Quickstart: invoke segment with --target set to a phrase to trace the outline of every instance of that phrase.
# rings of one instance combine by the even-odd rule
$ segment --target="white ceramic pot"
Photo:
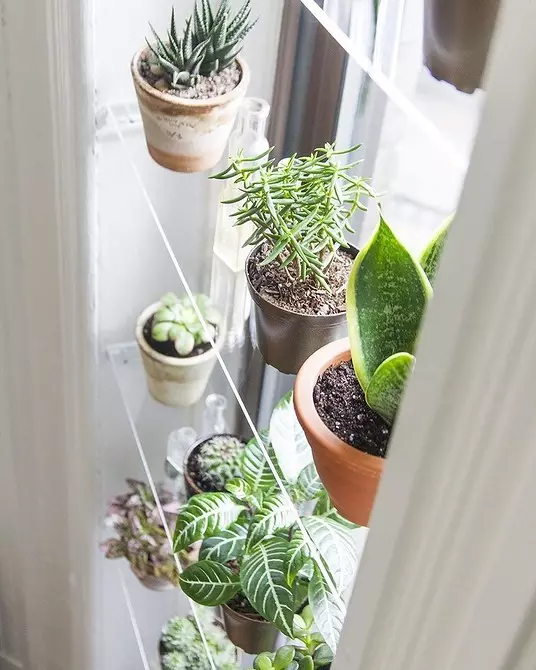
[[[147,48],[143,48],[132,57],[131,70],[142,118],[148,149],[154,160],[162,166],[178,172],[200,172],[214,167],[222,157],[239,108],[248,88],[250,77],[250,71],[246,61],[241,58],[236,59],[241,71],[241,81],[231,92],[209,99],[191,99],[181,98],[158,90],[150,85],[139,73],[139,63],[141,56],[146,53]]]
[[[143,363],[147,377],[149,391],[153,398],[162,403],[171,407],[188,406],[192,405],[199,401],[203,395],[209,379],[216,362],[216,350],[220,349],[224,339],[223,333],[219,332],[215,347],[200,355],[187,358],[172,357],[161,354],[153,349],[146,340],[143,334],[143,329],[146,323],[150,318],[162,305],[158,302],[146,308],[139,316],[136,327],[136,338],[141,354]]]

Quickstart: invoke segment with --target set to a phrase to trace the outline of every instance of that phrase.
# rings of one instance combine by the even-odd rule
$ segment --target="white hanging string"
[[[135,637],[142,661],[144,670],[151,670],[137,621],[134,608],[131,600],[130,595],[121,567],[117,565],[119,575],[119,579],[124,596],[130,619]]]

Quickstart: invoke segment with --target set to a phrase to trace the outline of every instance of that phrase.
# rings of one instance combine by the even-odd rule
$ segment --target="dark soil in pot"
[[[268,244],[263,244],[250,257],[248,265],[248,274],[253,288],[267,301],[283,309],[300,314],[313,315],[333,315],[345,312],[345,290],[353,263],[353,256],[342,248],[338,250],[332,262],[326,272],[328,283],[331,289],[331,294],[320,286],[312,276],[304,280],[297,280],[274,262],[262,267],[259,265],[269,252]]]
[[[152,336],[152,329],[154,317],[153,315],[146,323],[143,329],[143,334],[144,338],[151,348],[163,355],[175,358],[192,358],[207,352],[211,349],[211,343],[205,343],[194,348],[192,352],[186,356],[182,356],[176,351],[174,342],[169,340],[162,342],[154,340]]]
[[[218,492],[224,490],[214,486],[212,480],[206,476],[201,466],[200,459],[200,451],[204,444],[215,436],[204,439],[200,442],[192,449],[187,458],[186,469],[186,481],[191,491],[191,495],[201,492],[205,493],[210,492]],[[246,443],[243,439],[231,434],[224,434],[223,437],[234,438],[240,441],[245,449]]]
[[[241,79],[241,71],[236,61],[220,72],[207,76],[199,75],[198,81],[192,86],[186,88],[176,89],[170,87],[160,66],[152,55],[146,51],[139,60],[139,71],[141,75],[149,85],[158,90],[170,95],[185,99],[210,99],[224,95],[236,88]]]
[[[248,600],[243,594],[239,593],[226,603],[227,606],[234,611],[255,621],[266,622],[266,621],[253,607]]]
[[[345,361],[337,365],[329,367],[319,378],[314,389],[313,398],[316,409],[321,419],[331,431],[346,443],[369,454],[383,458],[386,454],[390,435],[390,427],[383,419],[368,406],[365,400],[365,395],[357,379],[351,361]]]

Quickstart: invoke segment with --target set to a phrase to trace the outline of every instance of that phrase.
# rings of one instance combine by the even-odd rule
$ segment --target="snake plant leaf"
[[[264,538],[268,536],[273,535],[279,530],[288,528],[293,524],[296,519],[296,510],[287,500],[281,491],[265,497],[262,506],[252,518],[247,543],[248,550]]]
[[[415,356],[406,352],[400,352],[386,359],[376,370],[366,390],[366,401],[368,405],[390,424],[392,424],[396,415],[406,384],[414,368],[415,362]]]
[[[289,544],[289,548],[285,560],[285,574],[287,582],[292,585],[296,577],[305,564],[310,558],[310,551],[308,543],[301,530],[296,530]]]
[[[288,541],[278,537],[273,537],[264,539],[255,545],[251,551],[245,554],[240,571],[240,579],[242,590],[251,604],[265,619],[272,622],[286,636],[293,639],[293,628],[294,600],[293,593],[286,581],[284,567],[289,545]]]
[[[275,478],[261,445],[257,442],[256,438],[252,438],[247,444],[244,450],[242,465],[242,473],[245,480],[249,485],[253,491],[260,490],[268,490],[277,485]],[[268,454],[272,451],[267,430],[259,433]]]
[[[422,252],[420,258],[420,263],[430,282],[433,285],[443,249],[448,233],[450,225],[454,217],[454,214],[449,217],[437,231],[425,248]]]
[[[204,493],[193,496],[178,514],[175,528],[173,549],[175,553],[183,550],[198,540],[209,537],[234,523],[245,508],[238,503],[233,496],[227,493]]]
[[[336,651],[342,628],[345,616],[345,610],[340,598],[333,594],[322,575],[317,567],[309,584],[309,589],[308,593],[309,603],[314,615],[314,619],[318,630],[324,638],[326,643],[334,654]]]
[[[302,521],[305,528],[323,560],[339,593],[343,592],[353,580],[358,566],[358,557],[356,547],[352,536],[348,529],[332,519],[316,516],[302,517]]]
[[[359,253],[352,268],[347,289],[347,318],[353,365],[361,387],[366,390],[375,371],[388,357],[400,352],[414,353],[419,327],[427,304],[432,294],[432,288],[424,271],[395,236],[381,215],[380,221],[371,239]]]
[[[241,556],[244,548],[248,530],[248,528],[240,523],[233,523],[229,527],[218,532],[211,537],[207,538],[203,541],[199,555],[199,560],[206,560],[213,561],[224,564]]]
[[[204,560],[195,563],[185,569],[179,578],[180,587],[187,596],[199,604],[206,606],[217,606],[225,603],[240,591],[240,579],[233,571],[218,562]]]
[[[277,403],[270,420],[269,437],[280,468],[287,481],[291,483],[295,483],[304,467],[312,463],[312,450],[308,443],[303,430],[297,419],[293,403],[293,393],[289,392]]]

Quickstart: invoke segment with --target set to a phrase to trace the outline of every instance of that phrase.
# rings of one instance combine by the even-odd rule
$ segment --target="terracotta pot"
[[[175,96],[152,87],[139,73],[139,62],[141,57],[146,54],[147,48],[143,48],[132,58],[131,71],[142,118],[149,153],[157,163],[169,169],[179,172],[200,172],[214,167],[222,157],[239,108],[248,88],[250,77],[250,70],[245,60],[241,58],[236,59],[241,71],[241,79],[238,85],[230,92],[217,97],[206,99],[188,99]]]
[[[264,651],[270,652],[275,650],[279,633],[278,629],[272,624],[266,621],[257,619],[241,613],[236,612],[226,605],[222,605],[221,609],[223,614],[225,629],[230,640],[238,647],[249,654],[257,654]]]
[[[147,377],[149,391],[152,397],[170,407],[189,406],[199,401],[205,390],[216,361],[216,350],[220,349],[224,340],[223,334],[219,332],[215,348],[211,348],[206,352],[197,356],[186,358],[173,357],[164,355],[154,350],[148,343],[143,334],[143,329],[146,323],[161,306],[161,303],[154,303],[145,309],[138,318],[136,329],[136,338],[141,354],[143,363]]]
[[[319,377],[329,367],[351,359],[349,340],[345,338],[325,346],[310,357],[302,367],[297,376],[294,388],[294,404],[297,416],[313,452],[314,461],[320,477],[335,507],[347,519],[359,525],[367,526],[384,466],[384,459],[366,453],[347,444],[335,435],[324,423],[316,411],[313,399],[313,391]]]
[[[188,471],[188,466],[189,460],[194,452],[202,445],[213,437],[214,435],[206,436],[196,441],[187,451],[184,458],[183,469],[187,499],[191,498],[192,496],[206,492],[199,487],[190,475]],[[228,433],[217,434],[229,437],[234,437],[246,444],[246,440],[236,435]]]
[[[151,590],[159,592],[166,591],[176,588],[170,581],[164,578],[152,576],[147,576],[142,578],[137,577],[141,584],[147,588]]]
[[[250,253],[246,262],[246,276],[250,293],[254,304],[255,326],[258,346],[265,362],[286,374],[296,374],[307,359],[316,351],[328,343],[345,336],[347,332],[346,312],[333,315],[316,315],[300,314],[275,305],[267,301],[253,286],[250,280],[248,269],[253,256],[259,247],[255,247]],[[351,244],[347,252],[354,258],[359,251]]]
[[[435,78],[449,82],[461,91],[471,93],[480,86],[496,21],[500,0],[425,0],[423,45],[425,64]]]

